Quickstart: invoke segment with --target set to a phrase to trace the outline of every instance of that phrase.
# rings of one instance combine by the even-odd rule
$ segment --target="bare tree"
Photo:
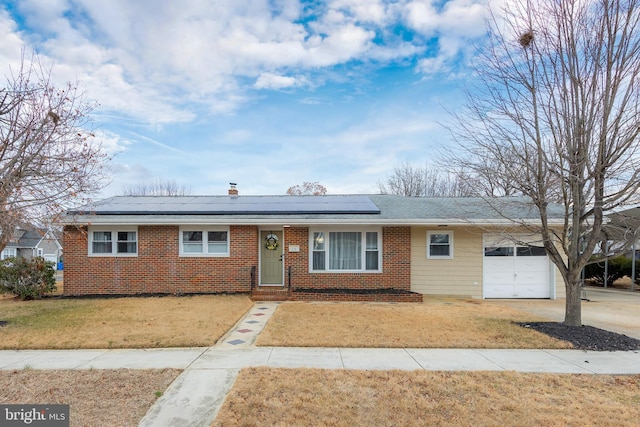
[[[395,167],[393,174],[387,177],[385,181],[378,181],[378,188],[381,194],[393,194],[408,197],[464,197],[472,195],[476,188],[469,176],[466,176],[460,173],[451,173],[433,168],[431,168],[426,164],[424,168],[414,166],[408,163],[404,163],[399,166]]]
[[[179,184],[174,180],[168,180],[156,179],[155,181],[145,182],[124,186],[122,188],[122,194],[126,196],[183,196],[191,194],[191,188]]]
[[[492,14],[489,20],[489,40],[482,48],[476,70],[480,85],[468,98],[467,109],[456,117],[453,133],[460,143],[460,153],[449,161],[480,176],[499,174],[512,183],[516,191],[530,199],[540,218],[540,226],[528,226],[530,231],[541,234],[547,252],[563,277],[566,289],[565,325],[581,325],[581,272],[601,239],[606,214],[635,197],[640,186],[638,147],[640,128],[640,19],[639,0],[604,0],[582,1],[550,0],[515,0],[505,3],[505,8]],[[549,202],[559,202],[564,208],[564,227],[558,229],[549,224]],[[513,217],[515,223],[526,226]]]
[[[287,195],[324,195],[327,193],[327,189],[322,185],[318,182],[304,182],[303,184],[290,187],[287,191]]]
[[[59,213],[64,207],[87,202],[84,198],[106,185],[105,166],[106,156],[89,128],[89,115],[94,109],[93,105],[85,102],[76,84],[69,83],[61,87],[53,86],[50,72],[44,69],[36,56],[28,60],[23,57],[19,70],[11,70],[4,88],[0,92],[0,250],[6,246],[17,224],[32,221]]]
[[[408,197],[417,197],[424,196],[426,185],[426,175],[424,169],[415,167],[408,163],[404,163],[399,166],[395,167],[392,175],[387,178],[385,182],[378,182],[379,191],[383,194],[393,194]]]
[[[458,164],[459,169],[452,172],[456,177],[457,186],[461,188],[461,195],[485,197],[514,196],[518,196],[522,194],[509,176],[499,172],[500,170],[500,162],[493,158],[489,157],[475,158],[475,163],[472,168],[462,166]],[[449,163],[448,159],[445,163]]]

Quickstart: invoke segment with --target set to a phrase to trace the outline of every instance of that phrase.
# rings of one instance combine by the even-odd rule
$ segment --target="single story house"
[[[10,241],[0,254],[0,259],[5,259],[11,257],[20,257],[29,260],[35,257],[43,257],[44,259],[53,263],[55,269],[62,256],[62,246],[55,232],[50,229],[45,229],[25,224],[17,227]]]
[[[65,295],[181,294],[250,292],[254,295],[279,294],[298,300],[374,300],[421,301],[423,294],[463,295],[475,298],[556,298],[565,294],[561,278],[542,247],[540,236],[530,233],[526,225],[539,223],[534,209],[520,198],[411,198],[392,195],[240,196],[233,186],[225,196],[130,196],[114,197],[67,212],[64,217],[65,277],[64,291]],[[562,226],[562,217],[549,219],[551,223]],[[517,226],[507,218],[519,218]]]

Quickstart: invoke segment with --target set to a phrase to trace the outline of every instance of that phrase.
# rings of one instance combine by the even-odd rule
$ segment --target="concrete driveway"
[[[623,334],[640,340],[640,292],[634,292],[592,287],[586,287],[586,296],[588,300],[582,300],[582,324],[591,326]],[[555,321],[563,321],[565,310],[565,298],[556,300],[485,300],[490,303],[507,306]]]

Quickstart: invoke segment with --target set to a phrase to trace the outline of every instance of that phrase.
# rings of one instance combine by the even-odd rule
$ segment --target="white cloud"
[[[428,38],[437,38],[438,48],[434,55],[420,60],[417,69],[424,74],[449,73],[460,56],[471,51],[473,40],[484,35],[486,31],[485,20],[488,9],[487,0],[450,0],[443,4],[430,0],[412,0],[406,6],[404,13],[406,21],[409,26]]]
[[[389,36],[388,44],[374,41],[377,36],[388,33],[386,25],[393,25],[398,16],[399,4],[375,0],[336,0],[326,5],[303,6],[295,0],[269,1],[265,0],[204,2],[197,0],[170,1],[142,0],[110,0],[108,4],[87,0],[46,2],[28,0],[20,3],[20,10],[33,32],[25,43],[37,48],[56,64],[56,72],[68,79],[84,81],[89,93],[99,99],[103,109],[121,112],[151,123],[185,122],[194,120],[196,111],[203,105],[206,111],[217,113],[233,111],[247,99],[245,79],[254,82],[257,89],[280,89],[304,84],[313,86],[312,75],[304,82],[293,76],[308,72],[312,73],[350,61],[391,61],[415,55],[422,47]],[[15,23],[9,22],[10,34],[18,38]],[[310,6],[315,19],[308,20],[306,14]]]
[[[47,33],[55,33],[59,31],[60,27],[66,25],[65,21],[62,15],[70,6],[68,0],[52,0],[44,2],[37,0],[20,0],[16,5],[18,10],[25,13],[27,23],[30,26],[38,28]]]
[[[177,148],[164,143],[152,138],[139,134],[140,133],[130,132],[136,139],[153,144],[155,146],[163,149],[164,150],[169,151],[175,154],[185,154],[181,150]]]
[[[116,156],[110,165],[113,178],[102,190],[99,195],[100,198],[109,197],[115,195],[120,195],[123,193],[123,189],[132,186],[145,182],[153,181],[154,177],[154,173],[147,167],[138,163],[123,163],[118,161],[118,156]]]
[[[272,73],[262,73],[258,78],[254,86],[258,89],[280,89],[292,87],[296,86],[298,82],[296,78],[279,75]]]
[[[121,153],[127,149],[127,147],[131,145],[131,142],[125,140],[118,134],[114,132],[106,130],[98,130],[94,132],[95,139],[101,146],[105,153],[111,156]]]
[[[445,74],[449,72],[452,68],[451,63],[451,58],[440,55],[442,56],[430,57],[421,59],[418,63],[417,68],[419,71],[429,76],[437,74]]]
[[[24,45],[21,35],[17,31],[17,25],[10,17],[6,11],[0,9],[0,63],[6,64],[15,67],[20,64],[21,50]]]
[[[22,46],[37,47],[45,59],[54,63],[54,76],[62,80],[80,80],[89,95],[100,102],[99,114],[121,116],[139,123],[160,126],[175,123],[204,122],[211,114],[230,114],[256,97],[256,90],[291,90],[302,87],[312,92],[327,81],[347,81],[352,77],[334,67],[351,62],[374,66],[413,58],[423,52],[425,40],[439,36],[439,53],[420,60],[418,70],[425,73],[447,70],[468,39],[480,34],[483,0],[452,0],[445,3],[428,1],[334,0],[323,3],[301,3],[295,0],[200,1],[114,0],[105,3],[92,0],[53,1],[23,0],[18,7],[29,29],[29,34],[21,32],[6,12],[0,9],[0,53],[3,58],[17,57]],[[393,31],[405,22],[418,36],[405,39]],[[308,96],[302,103],[326,103],[324,96]]]
[[[321,98],[315,97],[307,97],[300,100],[300,103],[310,105],[318,105],[326,103],[328,103],[328,101],[320,99]]]
[[[437,35],[462,38],[480,36],[484,31],[484,22],[488,5],[486,0],[449,0],[443,4],[432,0],[412,0],[405,6],[405,14],[408,25],[423,34],[431,36]]]
[[[488,6],[486,0],[453,0],[446,3],[442,15],[442,20],[440,27],[445,34],[466,38],[472,38],[480,36],[486,32],[485,21]]]
[[[313,40],[305,54],[305,60],[309,65],[325,67],[334,65],[346,62],[351,59],[361,57],[367,52],[373,48],[371,41],[375,37],[375,33],[364,29],[353,24],[347,24],[331,28],[331,33],[326,37],[321,39],[317,38]]]
[[[388,12],[384,3],[379,0],[335,0],[330,3],[330,8],[347,12],[355,21],[364,22],[369,22],[379,24],[384,23],[388,17]]]
[[[407,23],[408,21],[409,26],[424,34],[433,34],[439,27],[440,21],[440,17],[435,8],[430,0],[422,1],[412,1],[406,5]]]

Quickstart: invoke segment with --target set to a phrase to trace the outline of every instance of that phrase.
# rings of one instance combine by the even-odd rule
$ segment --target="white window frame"
[[[312,273],[382,273],[383,269],[382,261],[383,248],[382,229],[378,227],[319,227],[319,228],[309,228],[309,271]],[[361,265],[361,269],[330,269],[330,232],[356,232],[361,234],[361,245],[360,249]],[[377,233],[378,268],[374,270],[372,269],[366,269],[366,253],[368,252],[366,244],[366,237],[368,232],[373,232]],[[324,238],[325,268],[316,270],[313,267],[314,243],[314,233],[324,233]]]
[[[88,256],[93,257],[137,257],[139,249],[139,234],[137,226],[90,226],[88,230]],[[112,241],[111,253],[93,253],[94,232],[111,232]],[[121,253],[117,252],[118,246],[118,241],[117,236],[118,232],[135,232],[136,253]]]
[[[454,259],[454,234],[452,230],[431,230],[427,232],[426,249],[427,259]],[[442,234],[449,236],[449,240],[448,244],[449,248],[449,255],[431,255],[431,235],[440,235]]]
[[[2,260],[13,257],[15,258],[17,256],[17,252],[16,248],[12,247],[10,247],[2,250],[1,255],[1,257],[0,257]]]
[[[179,227],[179,257],[230,257],[230,247],[231,245],[230,226],[219,226],[185,225]],[[227,236],[227,245],[226,252],[216,252],[208,253],[208,232],[226,232]],[[184,232],[202,232],[202,252],[185,252],[184,247],[183,236]]]

